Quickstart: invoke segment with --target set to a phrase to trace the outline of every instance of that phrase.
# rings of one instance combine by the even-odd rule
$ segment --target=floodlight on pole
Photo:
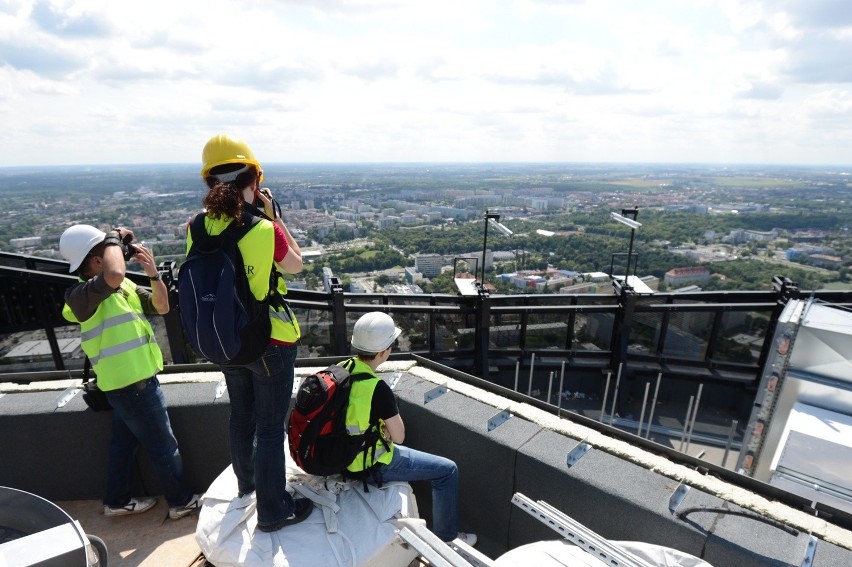
[[[615,212],[611,212],[611,217],[612,219],[629,227],[634,230],[640,228],[642,224],[632,219],[623,216]]]
[[[631,229],[631,233],[625,275],[625,284],[629,286],[630,268],[632,257],[635,231],[643,225],[635,220],[638,215],[638,208],[634,207],[633,209],[622,209],[621,214],[615,212],[611,212],[610,217],[614,220],[629,227]],[[625,215],[631,215],[633,218],[629,218]]]
[[[493,226],[504,235],[511,237],[514,233],[499,222],[501,215],[497,213],[490,213],[487,209],[483,217],[486,220],[484,228],[484,235],[482,259],[481,270],[481,277],[480,281],[483,289],[484,289],[485,279],[484,275],[485,273],[488,227],[490,223]]]
[[[504,236],[511,237],[513,236],[513,232],[507,227],[498,221],[493,218],[487,218],[490,225],[500,231]]]

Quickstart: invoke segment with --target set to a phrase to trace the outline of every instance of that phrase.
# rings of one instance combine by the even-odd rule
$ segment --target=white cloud
[[[845,148],[837,139],[849,134],[852,18],[844,0],[662,0],[650,6],[628,0],[517,0],[414,3],[402,0],[262,1],[235,4],[222,0],[130,3],[105,0],[0,0],[0,119],[17,144],[0,158],[0,165],[120,162],[195,162],[206,138],[220,130],[244,136],[267,161],[642,161],[849,162]]]

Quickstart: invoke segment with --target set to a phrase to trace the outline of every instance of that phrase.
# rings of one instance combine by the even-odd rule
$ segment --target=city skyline
[[[262,162],[321,163],[561,162],[852,165],[848,142],[852,137],[852,11],[843,0],[733,0],[657,1],[651,7],[627,1],[539,0],[408,3],[400,0],[338,0],[331,2],[253,2],[235,6],[222,0],[130,5],[96,1],[8,0],[0,5],[0,113],[6,136],[0,166],[199,162],[202,144],[215,132],[228,132],[246,139]]]

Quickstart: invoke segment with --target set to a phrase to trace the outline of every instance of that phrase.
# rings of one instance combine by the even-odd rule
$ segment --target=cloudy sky
[[[0,0],[0,166],[113,163],[195,163],[208,137],[222,131],[246,138],[262,162],[670,162],[852,165],[852,2],[848,0],[320,0],[310,1],[124,0]]]

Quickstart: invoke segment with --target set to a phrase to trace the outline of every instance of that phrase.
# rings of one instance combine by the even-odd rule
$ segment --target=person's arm
[[[150,282],[152,293],[151,303],[158,314],[163,315],[167,314],[170,308],[168,291],[162,279],[152,280]],[[133,258],[141,264],[146,274],[150,278],[158,278],[159,275],[153,254],[149,249],[139,244],[132,244],[136,250],[136,254]]]
[[[287,251],[282,259],[276,261],[276,265],[283,271],[287,273],[293,274],[301,272],[303,266],[303,262],[300,248],[298,244],[292,236],[280,216],[275,216],[275,212],[273,204],[271,192],[267,188],[263,188],[256,191],[255,194],[262,202],[264,212],[269,218],[274,219],[273,222],[283,235],[287,245]]]
[[[103,270],[102,275],[108,286],[113,289],[119,288],[126,275],[126,264],[124,258],[123,248],[121,245],[122,236],[126,235],[128,231],[125,229],[116,229],[108,233],[105,239],[106,244],[103,254]]]
[[[282,230],[288,246],[288,250],[283,259],[276,264],[283,270],[288,273],[293,274],[301,272],[303,268],[303,262],[300,248],[281,218],[277,217],[274,222]]]
[[[101,302],[107,299],[111,294],[116,293],[114,289],[109,287],[101,274],[99,274],[94,277],[84,282],[77,283],[66,291],[65,296],[65,301],[72,312],[77,321],[81,322],[89,319],[96,311]]]
[[[383,380],[379,380],[376,385],[373,394],[371,413],[372,413],[371,419],[376,420],[381,424],[383,436],[395,443],[403,443],[405,436],[405,428],[404,423],[399,413],[398,405],[394,394],[388,384]]]
[[[388,419],[384,420],[384,432],[390,440],[397,444],[402,444],[405,437],[405,426],[400,414],[398,414]]]

